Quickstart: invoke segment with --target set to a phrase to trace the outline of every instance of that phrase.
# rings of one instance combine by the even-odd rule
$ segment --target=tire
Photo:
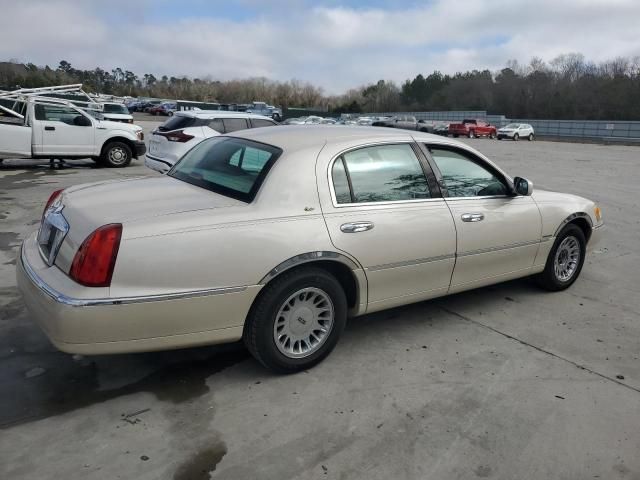
[[[515,133],[513,137],[514,142],[515,141],[518,141],[519,139],[519,134],[517,133]]]
[[[491,139],[495,139],[497,135],[496,134],[495,132],[491,131],[489,135],[490,140]]]
[[[473,130],[469,130],[468,134],[468,138],[474,138],[475,134]]]
[[[113,141],[104,146],[100,162],[105,166],[113,168],[122,168],[127,166],[131,163],[132,157],[132,152],[130,147],[123,142]]]
[[[458,138],[459,135],[457,134],[453,134],[454,139],[455,138]]]
[[[172,117],[174,113],[172,112],[174,111],[168,111],[167,114],[167,116]]]
[[[247,318],[243,334],[244,343],[253,356],[267,368],[277,373],[293,373],[308,369],[319,363],[333,350],[346,324],[347,310],[346,294],[337,279],[324,270],[314,267],[304,267],[282,274],[267,285],[255,302]],[[328,326],[328,331],[314,346],[297,339],[304,337],[311,341],[311,335],[321,335],[320,330],[310,330],[306,322],[319,328]],[[323,310],[320,314],[314,314],[308,305],[320,305]],[[331,309],[333,314],[332,322],[328,325],[328,321]],[[303,352],[303,343],[308,348],[309,352]],[[324,302],[317,303],[318,298],[325,298]],[[276,339],[276,334],[281,335],[279,343]],[[289,314],[290,318],[286,316],[287,306]]]
[[[499,141],[503,140],[502,139],[502,137],[498,136],[497,139]]]
[[[272,119],[277,122],[280,122],[281,121],[281,117],[278,113],[272,115]]]
[[[586,240],[583,231],[575,224],[568,224],[560,233],[557,237],[547,259],[544,271],[535,277],[538,284],[543,288],[549,291],[560,291],[566,289],[572,285],[579,276],[584,263],[586,252]],[[575,258],[576,253],[579,257]],[[562,262],[563,258],[567,261]],[[574,258],[573,262],[570,260]]]
[[[534,139],[534,134],[532,133],[530,133],[528,137],[528,141],[533,141]]]

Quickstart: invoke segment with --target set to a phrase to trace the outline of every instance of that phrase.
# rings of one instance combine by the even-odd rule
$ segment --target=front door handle
[[[55,129],[55,127],[51,126],[46,126],[43,128],[47,131],[54,131]]]
[[[374,226],[373,222],[364,221],[359,222],[353,222],[342,224],[340,227],[341,231],[345,233],[357,233],[366,231],[371,230]]]
[[[461,218],[463,222],[478,222],[483,220],[485,216],[481,213],[464,213],[466,214],[462,214]]]

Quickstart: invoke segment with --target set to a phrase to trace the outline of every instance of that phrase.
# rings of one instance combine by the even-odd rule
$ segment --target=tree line
[[[503,114],[510,118],[621,120],[640,120],[640,57],[619,57],[599,63],[586,60],[581,53],[562,54],[548,62],[536,57],[525,65],[511,59],[500,71],[474,70],[451,75],[435,71],[425,76],[421,74],[399,85],[392,81],[384,80],[354,88],[341,95],[326,95],[321,87],[295,80],[282,82],[261,78],[222,81],[211,79],[165,76],[158,77],[149,73],[139,76],[130,71],[117,68],[110,71],[100,68],[89,70],[76,69],[63,59],[56,68],[9,62],[0,63],[0,84],[6,88],[43,86],[82,82],[87,91],[111,94],[228,103],[248,103],[257,99],[286,108],[297,107],[324,109],[334,113],[413,111],[483,110],[495,114]]]

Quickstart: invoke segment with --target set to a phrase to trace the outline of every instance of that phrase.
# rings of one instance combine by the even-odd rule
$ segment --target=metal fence
[[[450,121],[458,121],[468,118],[485,120],[499,128],[511,123],[526,123],[532,125],[537,136],[546,137],[554,137],[568,139],[601,141],[603,142],[636,143],[640,144],[640,121],[614,121],[564,120],[518,119],[508,118],[503,115],[488,115],[486,111],[440,111],[436,112],[390,112],[371,114],[366,114],[377,116],[410,115],[414,116],[419,120]]]

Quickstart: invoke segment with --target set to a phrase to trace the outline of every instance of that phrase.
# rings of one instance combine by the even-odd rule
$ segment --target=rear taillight
[[[52,192],[52,193],[47,201],[42,214],[42,219],[44,219],[44,216],[46,212],[49,207],[62,193],[64,189],[59,189]]]
[[[122,232],[122,224],[109,224],[98,228],[87,237],[82,244],[74,257],[69,274],[72,279],[78,283],[91,287],[106,287],[110,286],[113,272],[119,248]]]
[[[188,141],[194,138],[194,136],[185,133],[181,130],[175,130],[177,131],[165,132],[167,133],[156,131],[155,134],[160,135],[165,137],[168,141],[173,142],[178,142],[183,143]]]

